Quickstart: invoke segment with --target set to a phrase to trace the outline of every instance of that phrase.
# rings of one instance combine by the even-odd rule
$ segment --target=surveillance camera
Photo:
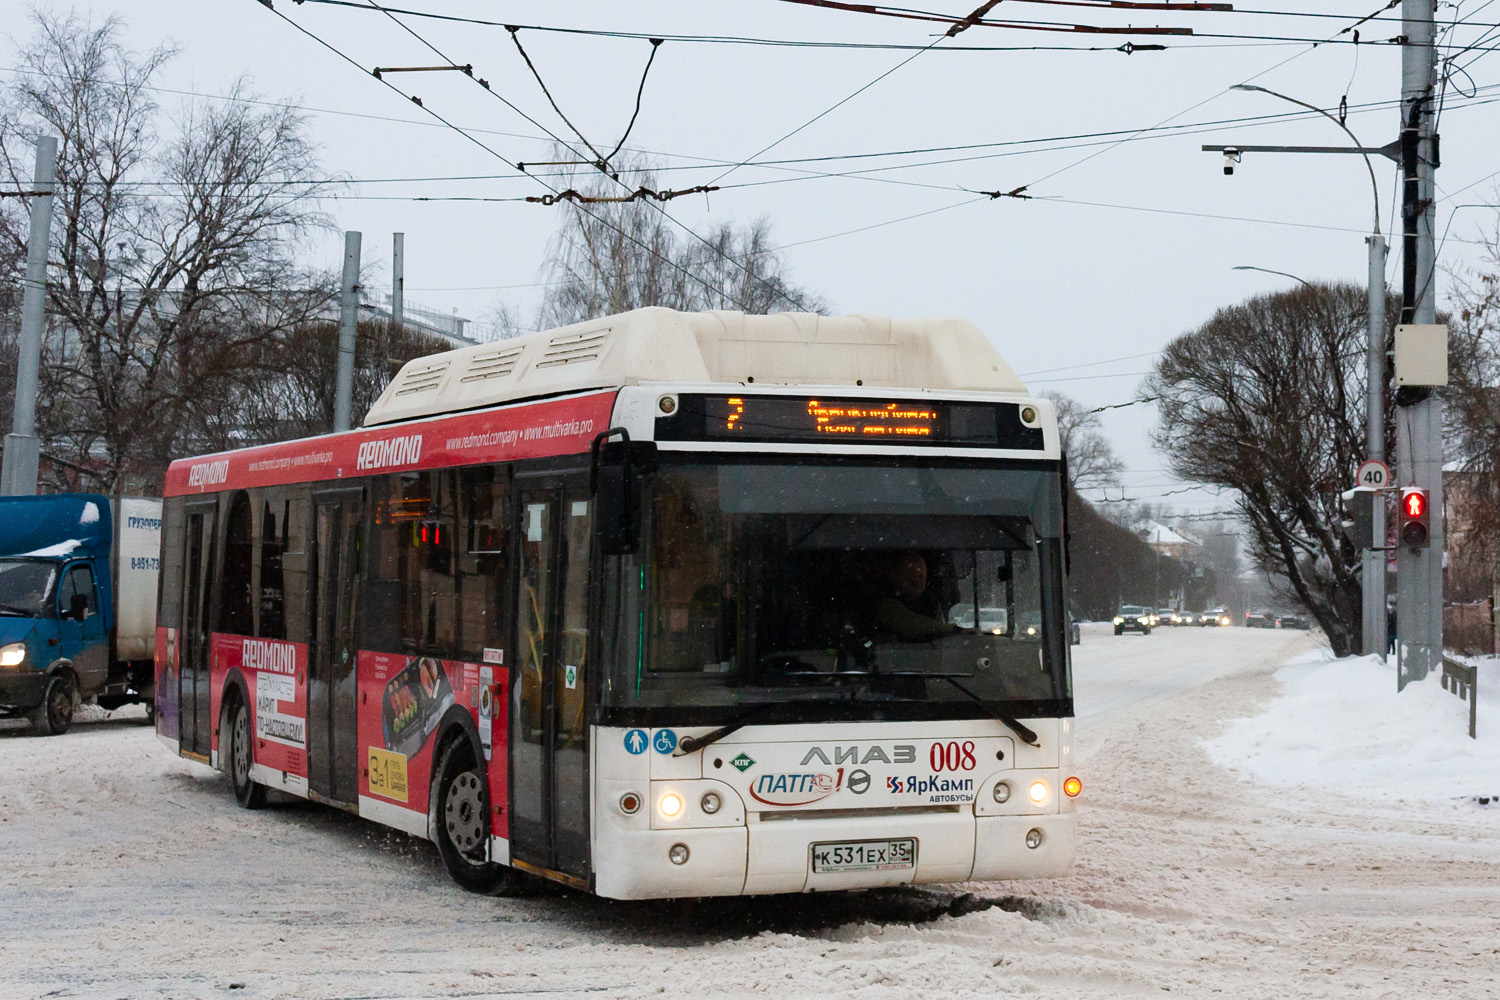
[[[1224,160],[1223,171],[1226,176],[1232,176],[1234,172],[1235,166],[1241,159],[1241,153],[1236,149],[1227,147],[1224,151]]]

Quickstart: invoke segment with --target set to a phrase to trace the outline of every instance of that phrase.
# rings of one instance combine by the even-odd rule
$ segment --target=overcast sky
[[[959,151],[737,168],[717,181],[722,191],[672,201],[668,211],[687,228],[766,217],[794,278],[846,313],[971,317],[1033,389],[1060,389],[1095,407],[1131,401],[1159,348],[1227,303],[1296,284],[1291,278],[1233,269],[1237,264],[1363,284],[1373,202],[1368,175],[1358,156],[1247,155],[1232,178],[1202,143],[1343,144],[1345,136],[1327,119],[1263,121],[1111,139],[1060,137],[1298,112],[1270,96],[1227,89],[1247,80],[1329,108],[1347,94],[1349,127],[1370,147],[1396,138],[1400,74],[1396,46],[1267,41],[1265,36],[1327,39],[1381,4],[1258,1],[1240,7],[1342,15],[1338,19],[1280,14],[1136,11],[1124,14],[1009,0],[989,16],[1068,24],[1192,27],[1196,37],[1152,37],[974,28],[925,52],[667,42],[659,49],[628,146],[665,168],[664,186],[705,184],[738,162],[1012,143]],[[181,53],[156,79],[159,87],[215,95],[246,74],[261,97],[308,107],[327,171],[359,182],[325,206],[339,228],[363,231],[366,261],[388,287],[391,232],[406,232],[407,301],[480,319],[503,299],[529,318],[538,302],[543,261],[559,209],[514,202],[409,201],[414,196],[518,197],[546,190],[285,22],[278,12],[365,67],[433,65],[442,61],[403,25],[492,85],[490,94],[458,73],[393,74],[390,81],[512,162],[546,158],[550,132],[571,138],[502,28],[387,15],[357,7],[275,0],[276,14],[255,0],[84,0],[78,11],[126,20],[128,45],[142,51],[170,39]],[[531,26],[927,46],[944,26],[766,0],[512,2],[508,0],[409,0],[410,9]],[[1456,205],[1495,202],[1500,158],[1500,57],[1469,51],[1443,116],[1438,224],[1446,267],[1477,262],[1476,240],[1495,225],[1495,210]],[[562,110],[595,147],[612,148],[629,120],[650,42],[524,29],[519,36]],[[1204,492],[1180,493],[1153,447],[1155,411],[1143,404],[1106,412],[1107,433],[1128,464],[1127,495],[1168,501],[1182,512],[1222,510],[1227,501]],[[1439,14],[1469,20],[1448,38],[1469,45],[1500,20],[1500,3],[1468,0]],[[1382,224],[1389,235],[1395,203],[1394,164],[1377,159]],[[1398,9],[1359,28],[1365,43],[1399,34]],[[1092,46],[1109,51],[943,51],[961,46]],[[343,239],[332,232],[311,251],[319,264],[337,266]],[[759,157],[753,155],[868,84],[868,88]],[[977,198],[965,191],[1011,190],[1024,185],[1032,200]],[[1168,51],[1113,52],[1126,41],[1167,44]],[[6,39],[0,66],[15,66],[13,39]],[[7,17],[8,31],[24,38],[24,20]],[[485,177],[434,183],[407,178]],[[169,109],[190,98],[160,94]]]

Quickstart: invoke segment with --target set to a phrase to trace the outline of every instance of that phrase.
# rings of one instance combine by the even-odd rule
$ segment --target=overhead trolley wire
[[[713,292],[718,292],[707,280],[672,260],[607,219],[590,211],[586,206],[579,205],[578,210],[603,224],[665,264]],[[425,112],[492,156],[520,172],[516,164],[496,150],[393,85],[386,79],[374,77],[397,94],[418,104]],[[313,32],[300,25],[272,6],[271,0],[257,0],[274,14],[301,33],[361,72],[372,75],[357,61]],[[541,179],[536,180],[557,195],[557,190]],[[512,107],[501,94],[494,95]],[[744,308],[744,304],[730,297],[738,305]],[[530,118],[516,109],[523,117]],[[533,121],[540,128],[546,128]]]

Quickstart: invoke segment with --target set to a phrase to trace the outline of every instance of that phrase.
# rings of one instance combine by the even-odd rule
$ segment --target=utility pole
[[[1442,563],[1444,551],[1442,471],[1442,403],[1430,389],[1403,387],[1397,392],[1397,442],[1408,447],[1398,447],[1397,485],[1413,485],[1427,489],[1432,512],[1429,546],[1422,548],[1401,545],[1398,551],[1398,691],[1411,680],[1420,680],[1442,662]],[[1402,323],[1435,324],[1434,172],[1438,161],[1438,139],[1435,133],[1433,100],[1436,87],[1435,0],[1403,0],[1401,169],[1403,177],[1403,272]]]
[[[334,426],[334,432],[348,431],[351,426],[352,385],[353,381],[356,339],[361,245],[361,232],[347,231],[342,278],[341,317],[338,352]]]
[[[6,436],[3,461],[0,465],[0,495],[35,495],[39,470],[40,442],[36,435],[35,422],[41,350],[45,324],[46,279],[58,139],[49,136],[40,138],[37,143],[33,190],[43,193],[31,196],[26,276],[23,297],[17,376],[14,399],[12,432]]]
[[[393,241],[392,275],[393,279],[392,292],[392,317],[394,325],[399,329],[404,325],[404,233],[394,233]]]
[[[1340,127],[1356,145],[1349,147],[1250,145],[1236,146],[1206,145],[1202,149],[1225,154],[1225,174],[1230,174],[1244,152],[1361,154],[1365,159],[1372,187],[1373,204],[1372,231],[1367,240],[1367,430],[1366,459],[1384,460],[1384,394],[1386,382],[1386,341],[1385,280],[1386,246],[1380,223],[1380,193],[1370,153],[1398,160],[1403,147],[1400,141],[1381,147],[1364,147],[1343,121],[1318,107],[1258,85],[1240,84],[1230,89],[1264,93],[1317,112]],[[1362,551],[1361,579],[1362,593],[1362,650],[1366,655],[1383,654],[1386,649],[1386,553],[1384,547],[1385,504],[1378,492],[1370,499],[1379,547]],[[1308,282],[1284,272],[1271,271],[1303,282]],[[1247,270],[1267,270],[1262,268],[1243,267]]]
[[[1365,239],[1369,248],[1367,288],[1367,460],[1385,461],[1385,439],[1384,393],[1386,382],[1386,296],[1385,273],[1387,250],[1383,235],[1378,230]],[[1370,498],[1375,548],[1363,551],[1362,576],[1362,629],[1363,651],[1365,655],[1384,655],[1387,649],[1387,554],[1384,547],[1387,540],[1386,506],[1382,493],[1374,492]]]

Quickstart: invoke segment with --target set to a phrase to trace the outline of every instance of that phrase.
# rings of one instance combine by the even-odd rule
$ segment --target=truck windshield
[[[938,718],[974,715],[971,692],[996,709],[1020,716],[1072,714],[1061,571],[1061,511],[1056,472],[1045,468],[810,460],[675,461],[664,455],[660,469],[645,482],[647,501],[643,554],[607,588],[605,638],[611,669],[605,697],[611,708],[677,708],[679,724],[715,721],[751,705],[782,702],[788,710],[757,713],[757,718]]]
[[[46,599],[51,590],[57,568],[51,563],[28,560],[0,559],[0,615],[11,616],[38,617],[42,614]]]

